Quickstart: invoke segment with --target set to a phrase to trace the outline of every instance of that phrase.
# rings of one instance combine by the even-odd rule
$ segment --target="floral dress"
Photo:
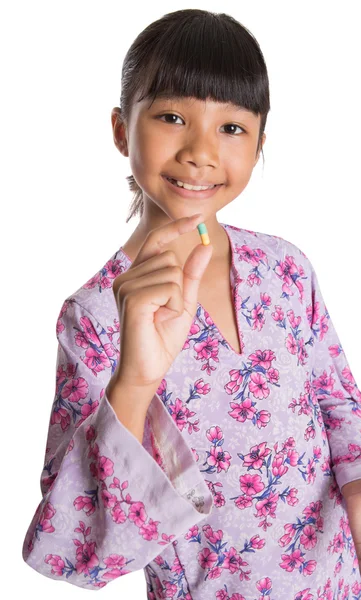
[[[312,263],[297,246],[279,237],[220,223],[228,235],[232,256],[230,278],[241,353],[232,347],[200,302],[182,350],[168,370],[149,406],[142,445],[118,419],[104,391],[120,357],[120,322],[111,283],[132,265],[122,246],[91,279],[63,302],[56,326],[58,345],[55,392],[51,409],[43,469],[40,482],[42,497],[24,538],[22,553],[24,561],[42,575],[87,589],[96,590],[129,573],[144,568],[145,596],[149,599],[222,600],[328,600],[361,598],[361,578],[341,487],[361,477],[361,395],[324,302]]]

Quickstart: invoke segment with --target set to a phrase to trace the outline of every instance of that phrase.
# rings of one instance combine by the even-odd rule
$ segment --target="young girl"
[[[42,575],[94,590],[130,572],[144,568],[148,599],[179,598],[190,600],[248,600],[266,597],[275,600],[361,598],[361,581],[357,553],[361,558],[361,439],[360,432],[361,396],[330,318],[312,264],[297,246],[279,237],[217,222],[217,212],[238,197],[247,185],[265,141],[265,125],[270,106],[267,70],[260,47],[250,32],[230,16],[199,10],[182,10],[166,15],[143,30],[130,47],[123,64],[121,108],[113,108],[112,121],[115,145],[131,164],[130,188],[136,193],[129,219],[140,212],[140,220],[132,235],[93,277],[63,302],[57,324],[58,349],[55,396],[51,413],[41,485],[42,498],[24,539],[23,559]],[[197,225],[205,223],[211,243],[203,246]]]

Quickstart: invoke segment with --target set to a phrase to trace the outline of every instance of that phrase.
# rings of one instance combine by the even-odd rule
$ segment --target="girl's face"
[[[129,156],[132,173],[143,192],[144,204],[153,203],[172,220],[199,212],[203,213],[206,221],[234,199],[241,194],[249,181],[254,167],[258,160],[261,148],[256,156],[260,122],[260,116],[255,116],[252,112],[230,105],[215,102],[211,100],[203,101],[192,98],[166,98],[158,97],[149,108],[150,100],[146,99],[133,105],[129,121],[124,128],[119,128],[113,119],[114,135],[118,147],[124,156]],[[186,182],[194,181],[196,185],[222,184],[212,196],[202,199],[194,192],[187,198],[180,195],[165,179],[165,175]],[[262,140],[262,146],[266,137],[264,133]]]

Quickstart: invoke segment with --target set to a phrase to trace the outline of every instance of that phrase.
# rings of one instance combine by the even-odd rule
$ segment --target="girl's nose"
[[[187,137],[184,141],[184,143],[178,152],[178,158],[183,162],[191,162],[199,167],[203,165],[209,165],[217,167],[219,163],[219,145],[214,136],[207,134],[197,133]]]

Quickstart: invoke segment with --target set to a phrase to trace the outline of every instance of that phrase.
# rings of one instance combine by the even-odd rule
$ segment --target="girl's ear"
[[[266,135],[264,132],[261,139],[261,145],[256,157],[256,159],[254,165],[255,167],[259,159],[260,154],[262,150],[266,140]]]
[[[114,107],[111,114],[111,121],[113,133],[113,138],[115,145],[122,155],[127,157],[129,156],[128,151],[127,135],[126,124],[121,113],[121,109],[118,107]]]

